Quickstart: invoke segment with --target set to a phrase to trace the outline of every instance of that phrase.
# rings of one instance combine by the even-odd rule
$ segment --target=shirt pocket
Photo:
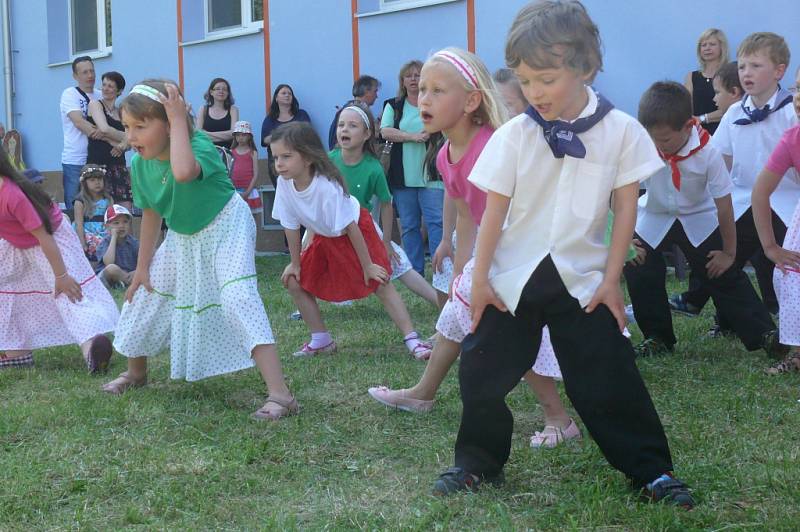
[[[575,176],[571,204],[573,216],[583,219],[593,219],[600,215],[606,216],[610,206],[610,196],[617,171],[615,166],[599,164],[581,160],[578,164]]]

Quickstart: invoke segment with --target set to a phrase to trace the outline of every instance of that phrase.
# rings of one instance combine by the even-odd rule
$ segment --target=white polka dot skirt
[[[449,289],[453,273],[454,265],[452,259],[447,256],[442,262],[441,271],[434,271],[432,275],[432,285],[435,290],[442,293],[447,294]],[[456,246],[456,234],[454,230],[451,240],[453,253],[455,252]]]
[[[263,303],[258,292],[254,258],[255,242],[255,225],[249,208],[238,194],[234,194],[226,206],[209,225],[199,232],[191,235],[182,235],[170,230],[153,258],[150,269],[150,278],[153,291],[149,293],[142,287],[137,290],[131,303],[124,303],[113,347],[127,357],[155,356],[168,347],[170,351],[171,378],[193,381],[254,366],[250,352],[258,345],[275,343]]]
[[[392,269],[391,280],[395,280],[412,269],[411,263],[402,247],[392,241],[391,244],[393,250],[397,257],[398,258],[389,257],[391,262]],[[383,233],[377,222],[373,221],[377,232],[380,238],[383,239]]]
[[[461,343],[469,331],[471,323],[470,306],[471,297],[472,275],[475,259],[471,259],[465,266],[463,272],[454,281],[454,294],[452,299],[447,301],[437,321],[436,328],[444,337],[454,342]],[[544,326],[542,333],[542,338],[536,361],[532,369],[537,374],[558,379],[562,378],[559,366],[550,340],[548,327]]]
[[[780,342],[786,345],[800,346],[800,272],[791,270],[784,274],[779,269],[775,267],[773,281],[779,305],[779,328]],[[792,220],[783,243],[784,248],[791,251],[800,251],[800,203],[794,212]]]
[[[96,277],[79,240],[68,220],[64,219],[53,235],[69,275],[81,285],[83,300],[73,303],[64,295],[53,298],[55,280],[52,268],[40,246],[24,249],[17,248],[0,238],[0,350],[23,350],[82,343],[97,335],[113,331],[119,317],[117,305],[100,280]]]

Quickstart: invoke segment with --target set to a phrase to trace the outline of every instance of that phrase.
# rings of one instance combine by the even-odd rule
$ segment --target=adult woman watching
[[[273,94],[268,114],[262,123],[261,134],[261,145],[267,149],[269,163],[270,177],[274,184],[277,176],[274,171],[273,157],[269,147],[272,131],[279,126],[285,123],[296,121],[311,122],[310,118],[307,112],[299,107],[299,102],[295,96],[292,87],[287,84],[280,84],[276,88]]]
[[[715,132],[723,113],[717,109],[714,99],[713,78],[720,67],[729,61],[729,51],[727,38],[721,29],[712,28],[703,32],[698,39],[696,51],[700,69],[687,74],[684,84],[692,95],[693,103],[693,114],[698,118],[705,129],[711,134]]]
[[[233,126],[239,119],[239,109],[235,106],[230,85],[224,78],[214,78],[204,96],[205,104],[196,117],[196,127],[206,132],[215,144],[219,146],[230,147],[233,136],[232,132]]]
[[[424,249],[420,223],[424,219],[428,234],[429,253],[432,257],[442,238],[442,216],[444,197],[444,186],[438,176],[430,176],[424,163],[429,136],[424,130],[417,103],[419,94],[419,82],[422,63],[413,59],[402,66],[399,73],[399,87],[397,97],[386,101],[381,122],[381,134],[385,140],[393,143],[391,159],[387,177],[399,216],[402,234],[402,244],[414,269],[424,276]]]
[[[124,78],[119,72],[112,71],[102,74],[101,99],[92,100],[89,104],[88,109],[89,115],[87,119],[90,123],[94,124],[102,134],[102,138],[98,139],[88,138],[87,164],[96,164],[105,166],[106,170],[105,179],[107,188],[115,202],[124,206],[130,210],[132,205],[131,181],[124,154],[128,147],[127,141],[116,100],[121,95],[126,83]]]

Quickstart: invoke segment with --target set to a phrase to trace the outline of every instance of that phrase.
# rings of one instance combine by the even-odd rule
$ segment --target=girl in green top
[[[146,383],[147,358],[169,348],[171,360],[171,378],[192,381],[257,366],[270,392],[265,405],[254,414],[257,418],[274,420],[298,412],[298,405],[286,386],[269,322],[258,292],[254,260],[255,224],[246,203],[233,189],[227,171],[209,137],[203,132],[195,131],[180,91],[174,83],[164,80],[146,80],[135,86],[121,105],[122,119],[130,146],[135,150],[131,173],[134,204],[143,210],[138,262],[115,333],[114,348],[128,359],[128,370],[104,386],[105,391],[116,395]],[[170,229],[163,243],[155,250],[163,217]]]

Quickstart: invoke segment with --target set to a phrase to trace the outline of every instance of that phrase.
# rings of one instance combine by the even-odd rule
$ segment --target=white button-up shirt
[[[733,185],[721,153],[708,143],[705,147],[686,159],[676,163],[681,173],[681,187],[679,192],[672,182],[671,167],[667,164],[646,181],[647,193],[640,198],[636,229],[636,233],[653,248],[657,248],[676,220],[680,222],[691,244],[696,247],[706,240],[718,226],[718,219],[716,206],[713,200],[732,194]],[[685,156],[700,145],[699,133],[693,128],[685,146],[678,152],[677,156]]]
[[[642,126],[633,118],[615,108],[588,131],[578,135],[586,148],[586,158],[578,159],[569,156],[559,159],[554,157],[539,125],[525,113],[513,118],[494,133],[476,163],[468,179],[480,188],[511,198],[507,219],[497,245],[489,274],[491,285],[502,301],[512,312],[516,310],[523,288],[540,262],[549,254],[561,278],[570,294],[577,299],[582,307],[588,304],[603,279],[608,252],[604,239],[612,190],[644,179],[663,166],[654,144]],[[588,87],[589,102],[578,118],[593,114],[597,106],[597,97]]]
[[[748,125],[734,125],[735,120],[747,117],[740,104],[733,104],[726,112],[710,142],[725,155],[733,157],[731,175],[734,185],[732,196],[734,209],[734,216],[737,220],[750,208],[752,190],[757,178],[784,132],[798,122],[792,103],[771,114],[766,120]],[[770,199],[772,208],[786,225],[790,224],[794,209],[800,199],[800,179],[796,170],[790,168],[778,185]],[[772,109],[776,105],[777,91],[768,102]],[[748,95],[743,103],[751,110],[750,98]]]

